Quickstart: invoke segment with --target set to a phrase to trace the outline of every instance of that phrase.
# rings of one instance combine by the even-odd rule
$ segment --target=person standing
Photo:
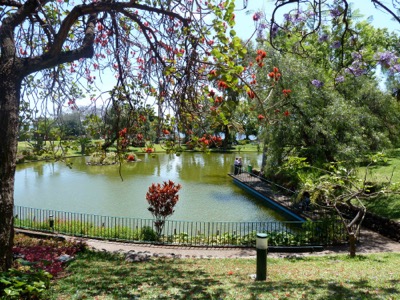
[[[242,164],[242,160],[241,157],[237,157],[235,158],[234,167],[234,175],[237,175],[241,173]]]

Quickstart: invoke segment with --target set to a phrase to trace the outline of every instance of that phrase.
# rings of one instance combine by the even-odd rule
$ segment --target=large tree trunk
[[[5,271],[11,267],[12,259],[12,250],[14,234],[13,222],[14,194],[14,179],[16,164],[18,125],[18,119],[20,95],[21,81],[18,77],[14,68],[6,68],[4,64],[0,64],[0,246],[0,271]]]

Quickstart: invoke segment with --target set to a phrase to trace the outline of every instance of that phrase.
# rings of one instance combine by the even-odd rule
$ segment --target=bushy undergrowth
[[[19,269],[15,269],[13,268],[6,272],[0,273],[0,299],[41,299],[41,295],[49,288],[52,275],[45,271],[41,270]]]
[[[76,254],[84,249],[85,245],[81,243],[54,240],[50,239],[39,239],[31,238],[21,235],[16,235],[13,250],[14,260],[12,268],[6,272],[0,273],[0,299],[40,299],[43,292],[49,287],[50,279],[58,276],[63,272],[67,261],[73,258]]]

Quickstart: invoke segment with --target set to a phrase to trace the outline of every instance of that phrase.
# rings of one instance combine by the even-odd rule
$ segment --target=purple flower
[[[306,20],[305,16],[304,16],[302,11],[300,10],[298,10],[297,13],[294,14],[293,19],[294,22],[302,22]]]
[[[330,15],[334,18],[338,17],[342,14],[341,9],[342,8],[339,7],[335,8],[331,10],[330,11]]]
[[[276,37],[277,33],[278,33],[279,27],[276,23],[274,23],[271,28],[271,32],[270,32],[272,37]]]
[[[352,52],[352,53],[351,55],[354,60],[362,60],[362,54],[358,52]]]
[[[357,77],[365,74],[366,73],[366,69],[364,69],[364,64],[359,61],[354,61],[351,66],[350,66],[344,71],[351,74]]]
[[[344,82],[345,79],[344,76],[341,75],[337,77],[336,76],[335,81],[336,83],[340,83]]]
[[[400,65],[398,64],[396,64],[392,67],[395,72],[400,72]]]
[[[393,52],[387,51],[386,52],[378,53],[377,54],[379,63],[385,67],[387,68],[391,65],[395,64],[397,62],[398,58]]]
[[[257,39],[263,40],[265,38],[264,31],[260,26],[257,31]]]
[[[320,88],[324,85],[324,83],[316,79],[312,80],[311,82],[315,87]]]
[[[311,18],[315,16],[317,14],[312,10],[308,11],[306,13],[307,18]]]
[[[332,48],[337,49],[341,47],[341,42],[339,41],[334,41],[331,46]]]
[[[322,34],[321,37],[320,35],[318,40],[319,42],[323,42],[327,41],[329,36],[327,34]]]
[[[283,15],[284,20],[287,22],[291,22],[292,20],[292,18],[290,14],[287,13]]]

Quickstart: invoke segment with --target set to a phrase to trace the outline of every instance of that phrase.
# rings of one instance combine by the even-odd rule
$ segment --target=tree
[[[343,161],[354,166],[358,158],[370,151],[380,150],[397,144],[399,127],[400,107],[391,95],[380,90],[374,73],[378,66],[394,66],[393,57],[389,55],[392,59],[384,59],[380,53],[386,53],[385,49],[392,49],[398,38],[391,35],[385,30],[375,29],[364,21],[358,23],[348,20],[348,29],[357,34],[357,39],[361,44],[347,44],[342,53],[331,45],[337,33],[326,25],[321,24],[326,40],[317,35],[307,37],[307,42],[303,48],[309,56],[299,59],[299,55],[268,50],[268,45],[262,44],[269,55],[266,64],[275,65],[285,74],[292,74],[282,79],[291,90],[285,101],[277,103],[277,88],[271,96],[269,104],[265,103],[265,107],[275,105],[274,109],[256,108],[260,113],[267,112],[265,125],[264,138],[268,152],[268,175],[276,174],[284,159],[291,155],[304,157],[315,167],[321,167],[328,162]],[[265,82],[269,75],[263,68],[257,74],[258,82]],[[276,118],[279,111],[286,113],[287,118]],[[256,90],[258,95],[268,95],[269,91]],[[296,20],[297,26],[302,26],[306,30],[306,24]],[[287,16],[290,21],[295,16]],[[346,61],[342,62],[344,52]],[[283,35],[280,42],[284,42]]]
[[[67,139],[75,139],[80,136],[85,134],[84,129],[84,128],[81,121],[81,117],[79,113],[77,112],[73,112],[71,113],[67,113],[62,116],[61,123],[59,126],[61,130],[62,137],[66,138]]]
[[[177,195],[178,191],[182,188],[180,184],[176,184],[170,180],[167,182],[163,182],[163,185],[154,183],[150,186],[148,191],[146,195],[146,198],[149,204],[150,205],[148,209],[155,218],[155,222],[154,222],[158,236],[161,236],[162,231],[165,224],[165,220],[174,213],[174,208],[177,203],[179,199],[179,195]]]
[[[303,181],[299,196],[306,192],[311,194],[311,202],[318,206],[327,210],[339,217],[348,235],[350,257],[356,256],[356,243],[359,238],[360,234],[361,225],[364,219],[366,212],[364,201],[368,199],[374,199],[386,194],[398,193],[398,187],[390,181],[380,184],[380,187],[374,185],[367,181],[367,176],[370,169],[367,168],[364,178],[360,178],[357,174],[357,170],[350,168],[346,168],[339,163],[331,163],[327,169],[319,169],[308,166],[305,163],[301,168],[309,168],[308,177],[303,177]]]
[[[54,115],[60,115],[65,108],[78,109],[77,102],[88,94],[94,104],[100,96],[93,95],[93,90],[98,84],[102,91],[109,89],[109,99],[114,102],[134,103],[141,100],[157,104],[164,108],[169,107],[180,114],[195,110],[197,96],[202,93],[201,85],[217,78],[208,77],[209,69],[220,69],[218,78],[233,89],[238,81],[238,75],[244,68],[235,68],[234,61],[244,54],[239,39],[229,27],[234,25],[234,1],[183,1],[179,0],[110,1],[81,2],[78,6],[69,1],[23,1],[1,0],[0,23],[0,151],[0,245],[0,271],[11,267],[13,235],[13,192],[19,121],[19,103],[31,102],[45,114],[53,106]],[[103,73],[107,78],[99,81]]]

